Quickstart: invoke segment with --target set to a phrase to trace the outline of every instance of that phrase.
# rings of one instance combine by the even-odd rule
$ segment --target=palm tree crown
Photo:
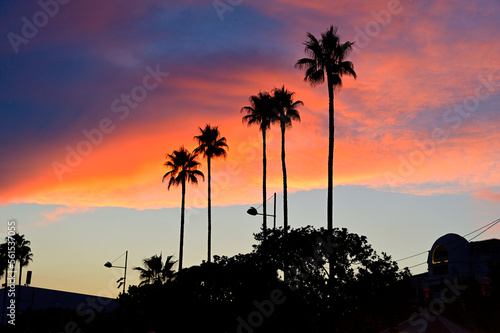
[[[241,109],[241,112],[246,112],[247,114],[242,119],[243,123],[246,123],[248,126],[257,125],[259,126],[262,132],[264,132],[269,129],[272,122],[276,115],[273,111],[274,108],[272,96],[267,92],[260,92],[256,95],[253,95],[249,97],[250,106],[246,106]]]
[[[171,260],[173,256],[168,256],[164,265],[162,259],[162,254],[158,255],[153,255],[152,257],[143,259],[143,267],[134,267],[133,269],[140,272],[140,276],[141,282],[139,285],[140,286],[147,284],[161,284],[169,280],[171,280],[175,277],[175,273],[172,268],[176,262]]]
[[[337,88],[342,87],[342,75],[349,75],[357,78],[352,61],[345,60],[351,51],[354,42],[350,42],[340,43],[340,38],[337,34],[338,27],[331,26],[325,33],[322,33],[322,37],[320,41],[311,33],[307,33],[308,40],[304,43],[305,47],[305,51],[311,58],[303,58],[297,61],[295,67],[301,69],[305,69],[305,80],[310,82],[313,87],[324,82],[326,73],[328,83]]]
[[[193,153],[202,153],[205,158],[209,159],[215,157],[226,157],[228,152],[224,149],[228,147],[227,142],[225,137],[220,137],[220,133],[217,126],[211,127],[208,123],[203,130],[200,126],[199,129],[202,134],[195,136],[199,146],[193,150]]]
[[[300,114],[296,107],[303,105],[303,102],[299,100],[297,101],[293,101],[294,92],[291,92],[286,89],[284,85],[280,88],[275,88],[273,91],[274,106],[277,113],[277,117],[272,119],[273,122],[279,123],[281,127],[288,128],[292,126],[292,121],[300,121]]]
[[[191,153],[182,146],[171,154],[167,154],[167,161],[164,165],[171,170],[164,174],[162,181],[169,176],[168,190],[172,185],[177,186],[183,184],[186,182],[196,184],[198,183],[198,175],[204,179],[204,176],[202,172],[198,170],[200,163],[196,159],[199,154]]]
[[[199,128],[201,134],[194,137],[200,145],[192,151],[195,153],[203,153],[203,156],[207,158],[208,180],[208,240],[207,261],[211,263],[211,159],[214,157],[226,157],[227,155],[225,148],[228,148],[225,137],[221,137],[217,126],[213,127],[207,124],[204,129]]]

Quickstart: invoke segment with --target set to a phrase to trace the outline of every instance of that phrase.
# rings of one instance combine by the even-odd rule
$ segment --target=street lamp
[[[117,280],[117,283],[119,283],[118,288],[120,288],[123,284],[123,294],[125,294],[126,282],[127,263],[128,251],[126,251],[125,254],[125,266],[115,266],[110,262],[109,261],[104,264],[105,267],[110,268],[120,268],[124,269],[124,276]]]
[[[274,214],[266,214],[266,216],[272,216],[274,219],[274,224],[273,228],[276,229],[276,193],[274,193],[274,195],[269,198],[266,202],[270,200],[272,198],[274,198]],[[247,211],[248,214],[254,216],[259,215],[263,215],[262,213],[258,213],[257,209],[253,207],[250,207]]]

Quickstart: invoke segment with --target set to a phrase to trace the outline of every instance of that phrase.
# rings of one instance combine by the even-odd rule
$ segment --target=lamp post
[[[123,294],[125,294],[126,282],[127,263],[128,251],[126,251],[125,254],[125,266],[115,266],[110,262],[109,261],[104,264],[105,267],[110,268],[120,268],[124,269],[124,276],[117,280],[117,283],[121,283],[118,286],[119,289],[122,284],[123,284]]]
[[[276,229],[276,193],[274,193],[274,195],[269,198],[266,202],[270,200],[272,198],[274,198],[274,214],[266,214],[266,216],[272,216],[274,219],[273,229]],[[257,209],[253,207],[250,207],[247,211],[248,214],[254,216],[259,215],[263,215],[265,214],[259,213],[258,213]],[[264,229],[264,234],[266,234],[266,232]]]

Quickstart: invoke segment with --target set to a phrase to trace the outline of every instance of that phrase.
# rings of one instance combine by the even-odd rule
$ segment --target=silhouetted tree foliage
[[[158,255],[153,255],[152,257],[143,259],[143,264],[144,268],[140,267],[135,267],[132,269],[140,272],[140,276],[141,282],[139,285],[140,286],[147,284],[155,284],[162,283],[170,279],[174,278],[176,274],[173,268],[176,262],[172,260],[173,256],[168,256],[164,264],[162,260],[162,254]]]
[[[324,229],[309,227],[290,229],[285,243],[283,229],[269,230],[267,241],[263,242],[263,232],[254,235],[257,241],[252,252],[233,256],[214,256],[214,262],[182,269],[175,279],[160,283],[129,287],[128,293],[119,296],[122,312],[114,319],[124,321],[119,327],[126,332],[145,332],[148,324],[156,332],[172,332],[172,320],[183,324],[179,332],[209,331],[214,332],[332,332],[379,331],[404,318],[408,311],[400,304],[406,304],[406,293],[402,292],[408,273],[398,271],[397,265],[385,254],[377,255],[368,243],[365,237],[350,233],[345,229],[335,229],[330,233]],[[331,252],[334,257],[335,297],[329,297],[327,291],[328,271],[328,256]]]

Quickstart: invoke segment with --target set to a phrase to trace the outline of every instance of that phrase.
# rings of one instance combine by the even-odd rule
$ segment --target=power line
[[[274,198],[274,194],[266,200],[266,204],[271,198]],[[263,206],[263,204],[262,204],[256,208],[257,210]]]
[[[464,238],[480,230],[485,229],[477,235],[468,240],[467,243],[468,243],[482,234],[497,224],[500,223],[500,218],[499,218],[469,233],[462,236]],[[427,250],[414,255],[409,256],[398,260],[394,260],[397,262],[405,260],[424,254],[427,254],[431,251]],[[427,261],[411,266],[412,267],[407,267],[408,269],[422,265],[427,263]],[[447,246],[458,240],[454,240],[444,245],[446,245]],[[460,245],[448,252],[452,252],[461,246],[462,245]]]
[[[496,220],[495,220],[493,224],[492,224],[487,228],[477,235],[470,239],[469,238],[469,242],[474,239],[476,238],[494,226],[500,222],[500,218]]]
[[[117,260],[124,256],[126,254],[124,253],[117,258],[110,263],[113,263]]]
[[[430,251],[426,250],[428,251],[424,251],[420,253],[406,257],[401,259],[396,260],[394,260],[398,262],[401,261],[406,260],[423,254],[426,253],[427,253]]]

